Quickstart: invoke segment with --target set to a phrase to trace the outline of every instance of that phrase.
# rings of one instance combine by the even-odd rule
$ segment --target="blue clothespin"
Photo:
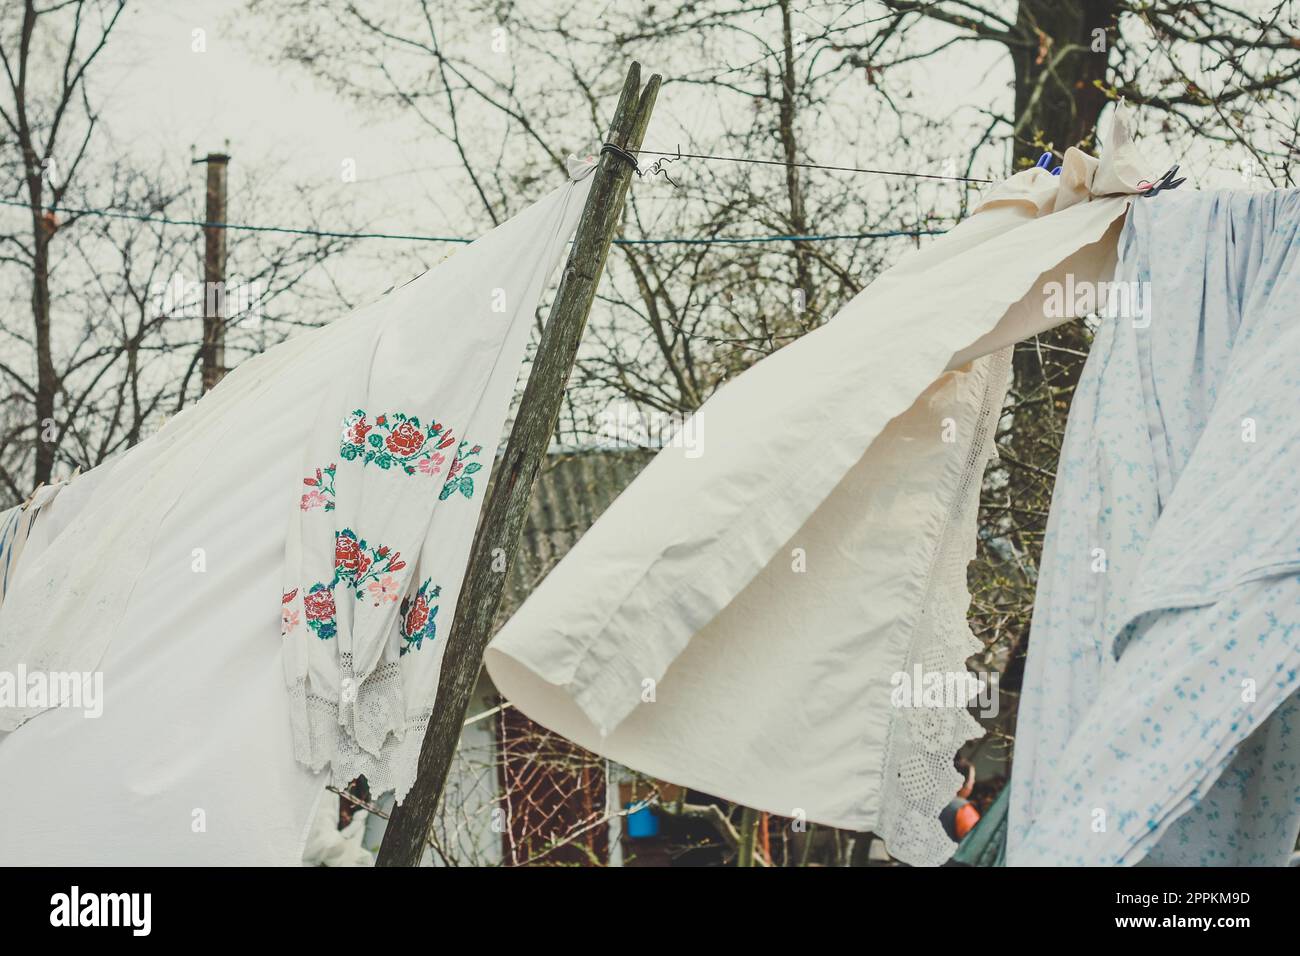
[[[1053,176],[1059,176],[1063,167],[1059,166],[1054,169],[1050,169],[1053,159],[1053,154],[1049,151],[1043,153],[1035,164],[1037,168],[1049,169]]]

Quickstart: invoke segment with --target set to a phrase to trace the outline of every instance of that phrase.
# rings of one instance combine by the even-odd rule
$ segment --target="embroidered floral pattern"
[[[337,633],[336,618],[337,614],[332,585],[317,583],[302,597],[308,626],[322,641],[335,637]]]
[[[476,444],[467,449],[468,442],[462,440],[458,447],[447,477],[438,499],[443,501],[458,491],[466,498],[472,498],[475,487],[473,475],[483,467],[479,462],[467,461],[468,457],[480,455],[481,446]]]
[[[346,460],[361,460],[363,465],[373,464],[384,470],[399,468],[409,475],[422,474],[437,475],[446,459],[439,451],[456,443],[450,430],[435,422],[424,425],[419,418],[399,412],[379,415],[370,423],[364,410],[358,409],[345,419],[340,454]]]
[[[434,640],[440,590],[427,578],[413,595],[401,598],[406,585],[399,573],[408,566],[399,553],[386,545],[373,546],[350,528],[335,531],[334,575],[330,581],[314,583],[301,597],[301,615],[297,606],[298,588],[282,594],[282,635],[293,633],[305,617],[306,626],[322,641],[338,636],[336,588],[345,584],[357,601],[368,601],[376,608],[399,601],[399,632],[403,642],[399,654],[404,655]],[[482,469],[481,462],[471,460],[480,454],[483,446],[456,439],[450,428],[398,412],[369,417],[359,408],[344,419],[339,450],[340,459],[412,476],[445,477],[438,498],[443,501],[457,493],[468,499],[475,495],[474,475]],[[301,511],[336,511],[337,461],[304,478]]]
[[[370,547],[365,539],[360,539],[350,528],[335,533],[335,572],[333,584],[346,583],[353,589],[358,600],[364,600],[364,591],[367,585],[388,575],[394,574],[407,566],[400,556],[400,552],[392,551],[388,546]]]
[[[431,579],[425,579],[416,594],[403,600],[400,606],[399,630],[404,643],[398,655],[403,656],[412,650],[419,650],[426,639],[432,643],[436,633],[436,617],[439,606],[431,601],[440,596],[440,587],[435,586],[431,588]]]
[[[332,464],[323,469],[316,469],[314,477],[307,477],[303,479],[303,484],[312,490],[304,492],[301,499],[301,511],[307,511],[321,507],[327,512],[335,510],[335,494],[334,481],[337,469],[337,464]]]
[[[457,440],[451,430],[436,422],[422,423],[418,417],[399,412],[378,415],[371,421],[363,409],[358,409],[344,419],[339,456],[348,461],[360,460],[363,466],[373,464],[384,470],[400,470],[407,475],[423,475],[432,478],[442,475],[449,454],[452,460],[438,500],[445,500],[458,491],[466,498],[473,498],[475,487],[473,475],[482,468],[481,463],[466,460],[481,453],[482,446]],[[453,445],[457,445],[455,453],[447,452]],[[330,495],[333,493],[331,474]]]

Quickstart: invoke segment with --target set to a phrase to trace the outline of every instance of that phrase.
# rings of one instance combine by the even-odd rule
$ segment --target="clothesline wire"
[[[671,157],[675,159],[696,159],[708,161],[722,161],[746,164],[771,165],[792,168],[800,168],[914,178],[985,184],[993,183],[988,179],[916,172],[819,164],[807,162],[789,162],[777,160],[692,153],[683,153],[678,150],[670,151],[647,149],[627,150],[633,153]]]
[[[364,239],[380,239],[467,244],[473,242],[472,238],[372,232],[347,232],[293,227],[206,221],[126,212],[118,210],[66,207],[45,207],[51,212],[73,215],[157,223],[167,225],[298,235],[325,238]],[[745,244],[779,242],[808,242],[930,236],[942,234],[948,230],[919,229],[915,230],[888,230],[858,233],[832,234],[785,234],[758,236],[691,238],[681,237],[647,238],[614,238],[613,243],[623,245],[651,245],[674,244],[690,245]],[[30,209],[28,203],[17,200],[0,199],[0,205]]]

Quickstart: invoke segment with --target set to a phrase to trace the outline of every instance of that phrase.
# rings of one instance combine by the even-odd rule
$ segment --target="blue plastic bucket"
[[[631,810],[626,817],[626,835],[630,838],[645,838],[657,836],[659,832],[659,822],[650,805],[642,802],[625,803],[625,809]]]

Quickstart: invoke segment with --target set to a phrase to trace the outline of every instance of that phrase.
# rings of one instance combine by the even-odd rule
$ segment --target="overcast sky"
[[[315,197],[341,196],[347,205],[331,210],[328,225],[401,233],[473,235],[479,227],[463,213],[468,197],[450,190],[443,170],[461,171],[456,158],[411,115],[364,113],[297,66],[276,60],[277,46],[269,24],[248,11],[245,0],[156,0],[130,4],[95,74],[92,91],[103,112],[100,150],[131,153],[146,165],[164,160],[184,168],[193,147],[198,155],[228,148],[233,157],[231,187],[234,198],[246,176],[271,177],[276,205],[238,210],[232,197],[231,218],[265,224],[306,225],[301,212],[287,200],[293,186],[303,186]],[[982,107],[990,102],[990,88],[1005,84],[1011,74],[1003,52],[988,44],[965,44],[928,63],[908,96],[921,109],[930,101],[942,116],[959,90],[959,101]],[[699,146],[710,147],[710,130],[718,121],[694,96],[692,86],[670,86],[660,100],[646,144],[669,144],[685,137]],[[393,266],[393,276],[355,265],[375,255],[412,254],[435,260],[451,248],[372,240],[342,265],[352,290],[363,296],[381,291],[413,266]],[[851,155],[813,156],[821,162],[873,163],[872,136],[863,136]],[[866,195],[877,186],[869,177],[843,177],[844,186]],[[936,169],[941,156],[913,156],[911,169]],[[1211,174],[1200,177],[1203,185],[1241,185],[1233,177]],[[1210,157],[1184,156],[1184,172],[1204,170]],[[357,180],[342,190],[342,163],[354,160]],[[955,130],[950,144],[954,153],[964,152],[963,130]],[[203,167],[189,170],[199,203]],[[574,142],[570,148],[587,150],[595,144]],[[205,48],[196,52],[196,30]]]
[[[273,176],[285,186],[299,185],[326,197],[339,193],[344,160],[354,160],[356,181],[347,186],[349,208],[343,218],[373,231],[424,234],[459,234],[457,208],[439,188],[438,169],[454,162],[410,117],[370,117],[296,66],[276,61],[263,24],[248,14],[243,0],[157,0],[129,5],[99,67],[94,88],[103,112],[103,148],[129,153],[148,164],[164,158],[188,163],[192,146],[198,157],[210,152],[230,151],[232,198],[243,176]],[[261,224],[306,225],[290,205],[241,211],[246,220]],[[395,277],[375,275],[368,281],[348,269],[361,294],[383,290]],[[202,166],[192,170],[196,201],[201,197]],[[204,30],[205,52],[195,52],[195,30]]]

